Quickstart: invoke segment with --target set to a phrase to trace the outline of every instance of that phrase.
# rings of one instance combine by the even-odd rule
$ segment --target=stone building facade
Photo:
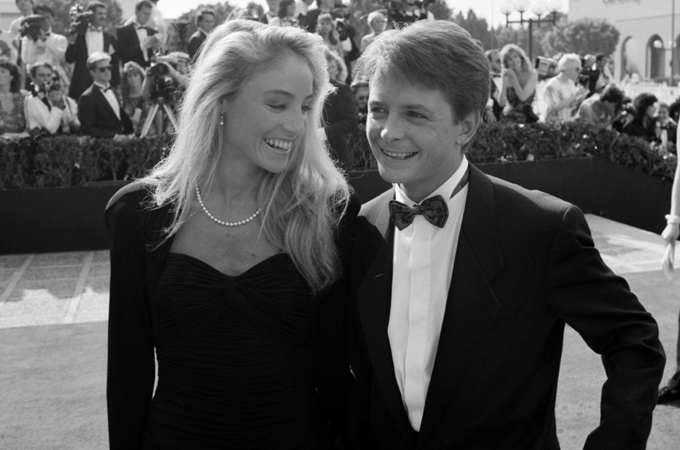
[[[677,17],[680,13],[680,3],[675,0],[569,0],[569,21],[584,18],[599,18],[606,19],[616,27],[621,34],[613,59],[615,76],[618,80],[629,75],[643,80],[668,81],[672,74],[676,80],[680,79],[680,22]],[[675,46],[670,45],[675,41]]]

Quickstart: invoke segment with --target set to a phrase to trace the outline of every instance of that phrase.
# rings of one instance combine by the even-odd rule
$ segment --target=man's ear
[[[471,112],[462,120],[458,124],[461,128],[461,133],[456,139],[456,143],[461,146],[464,146],[470,142],[471,142],[481,121],[481,114],[478,112]]]

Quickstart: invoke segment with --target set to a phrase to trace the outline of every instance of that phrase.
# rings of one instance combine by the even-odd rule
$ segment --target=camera
[[[535,58],[535,67],[541,79],[554,77],[557,73],[557,69],[558,61],[554,59],[540,56]]]
[[[39,92],[44,92],[42,93],[48,94],[55,91],[61,91],[62,88],[60,82],[56,80],[53,80],[55,81],[45,83],[40,89],[39,87]]]
[[[23,37],[27,37],[33,41],[37,41],[41,36],[41,27],[44,17],[40,15],[31,15],[24,18],[21,23],[20,34]]]
[[[76,4],[69,9],[69,15],[71,20],[68,31],[70,35],[77,34],[85,34],[91,21],[91,19],[94,15],[94,11],[85,11],[82,5]]]
[[[174,79],[170,74],[170,68],[167,62],[156,62],[151,64],[150,71],[154,76],[154,88],[151,97],[153,98],[157,98],[161,97],[165,99],[171,99],[178,86]]]

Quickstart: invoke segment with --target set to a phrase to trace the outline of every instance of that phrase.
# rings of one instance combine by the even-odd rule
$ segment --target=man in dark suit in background
[[[78,104],[78,117],[81,123],[81,133],[85,135],[113,138],[117,140],[125,140],[133,136],[133,129],[132,122],[123,109],[111,87],[110,81],[112,76],[112,60],[109,55],[101,52],[96,52],[87,59],[87,66],[94,83],[81,95]]]
[[[119,57],[123,65],[129,61],[134,61],[142,67],[147,67],[149,66],[155,49],[159,48],[161,42],[155,35],[157,34],[156,30],[147,26],[152,13],[153,5],[149,0],[141,0],[136,4],[135,13],[135,20],[129,24],[117,29],[117,46]]]
[[[347,436],[357,448],[376,449],[559,450],[554,412],[565,324],[569,324],[602,359],[608,378],[602,391],[600,425],[587,437],[585,449],[644,449],[652,424],[652,415],[665,360],[655,321],[629,290],[626,281],[608,270],[595,247],[581,210],[559,199],[487,176],[467,161],[464,154],[473,139],[489,94],[489,64],[482,50],[463,28],[446,21],[419,21],[403,30],[390,30],[368,47],[358,62],[356,73],[370,80],[367,134],[382,177],[394,187],[362,207],[362,213],[385,237],[357,291],[357,301],[350,304],[349,356],[353,379],[347,418]]]
[[[106,24],[107,16],[107,10],[106,5],[98,1],[93,1],[87,5],[86,10],[94,13],[88,25],[79,30],[69,40],[65,55],[66,63],[75,63],[69,93],[70,98],[78,100],[81,94],[91,85],[93,80],[87,67],[87,61],[89,56],[96,52],[101,52],[111,55],[112,72],[111,83],[114,88],[118,86],[120,79],[118,55],[116,53],[116,37],[104,31],[103,28]]]
[[[192,61],[195,61],[198,56],[200,48],[203,43],[216,24],[216,17],[214,12],[209,10],[200,10],[197,15],[196,18],[198,29],[190,38],[188,44],[188,52]]]

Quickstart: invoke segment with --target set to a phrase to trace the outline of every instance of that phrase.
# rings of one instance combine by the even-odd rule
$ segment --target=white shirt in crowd
[[[85,34],[85,38],[88,52],[88,55],[91,55],[96,52],[100,52],[107,53],[104,48],[104,36],[102,30],[96,30],[90,27],[89,27]]]
[[[25,16],[21,16],[11,22],[9,30],[9,33],[12,38],[16,38],[20,37],[21,24]]]
[[[51,32],[44,40],[39,39],[35,41],[26,37],[22,37],[22,46],[21,51],[22,61],[28,66],[38,62],[47,62],[53,67],[64,64],[64,57],[68,44],[67,37]]]
[[[45,94],[32,95],[27,97],[24,104],[27,127],[30,130],[37,128],[43,129],[47,131],[51,134],[55,134],[60,127],[67,128],[72,123],[79,127],[79,121],[77,115],[77,105],[74,100],[64,95],[65,106],[63,110],[55,106],[50,103],[50,108],[45,104],[41,98]]]
[[[148,61],[148,56],[147,49],[143,45],[147,38],[148,34],[146,27],[136,22],[135,19],[134,23],[137,36],[140,44],[139,43],[145,61]]]
[[[568,79],[564,80],[557,76],[550,79],[546,84],[544,93],[544,97],[547,107],[545,121],[566,121],[570,120],[573,114],[573,110],[574,104],[557,110],[556,106],[562,101],[574,96],[578,91],[578,87],[573,80]]]
[[[165,21],[161,12],[154,3],[151,15],[148,22],[146,26],[154,29],[158,33],[154,36],[157,36],[161,43],[161,47],[165,47],[166,41],[168,37],[168,26]],[[124,25],[128,25],[136,21],[136,17],[137,16],[133,15],[125,21]],[[140,43],[143,42],[140,38]]]
[[[451,199],[451,195],[468,169],[468,161],[464,158],[459,168],[448,180],[426,198],[440,194],[446,201],[449,211],[448,220],[443,228],[439,228],[426,221],[422,215],[416,215],[411,225],[402,230],[395,228],[394,235],[392,294],[388,332],[396,378],[410,423],[414,430],[419,431],[432,372],[454,267],[454,263],[468,190],[467,185]],[[409,199],[399,186],[395,184],[395,199],[407,205],[411,206],[417,203]]]

